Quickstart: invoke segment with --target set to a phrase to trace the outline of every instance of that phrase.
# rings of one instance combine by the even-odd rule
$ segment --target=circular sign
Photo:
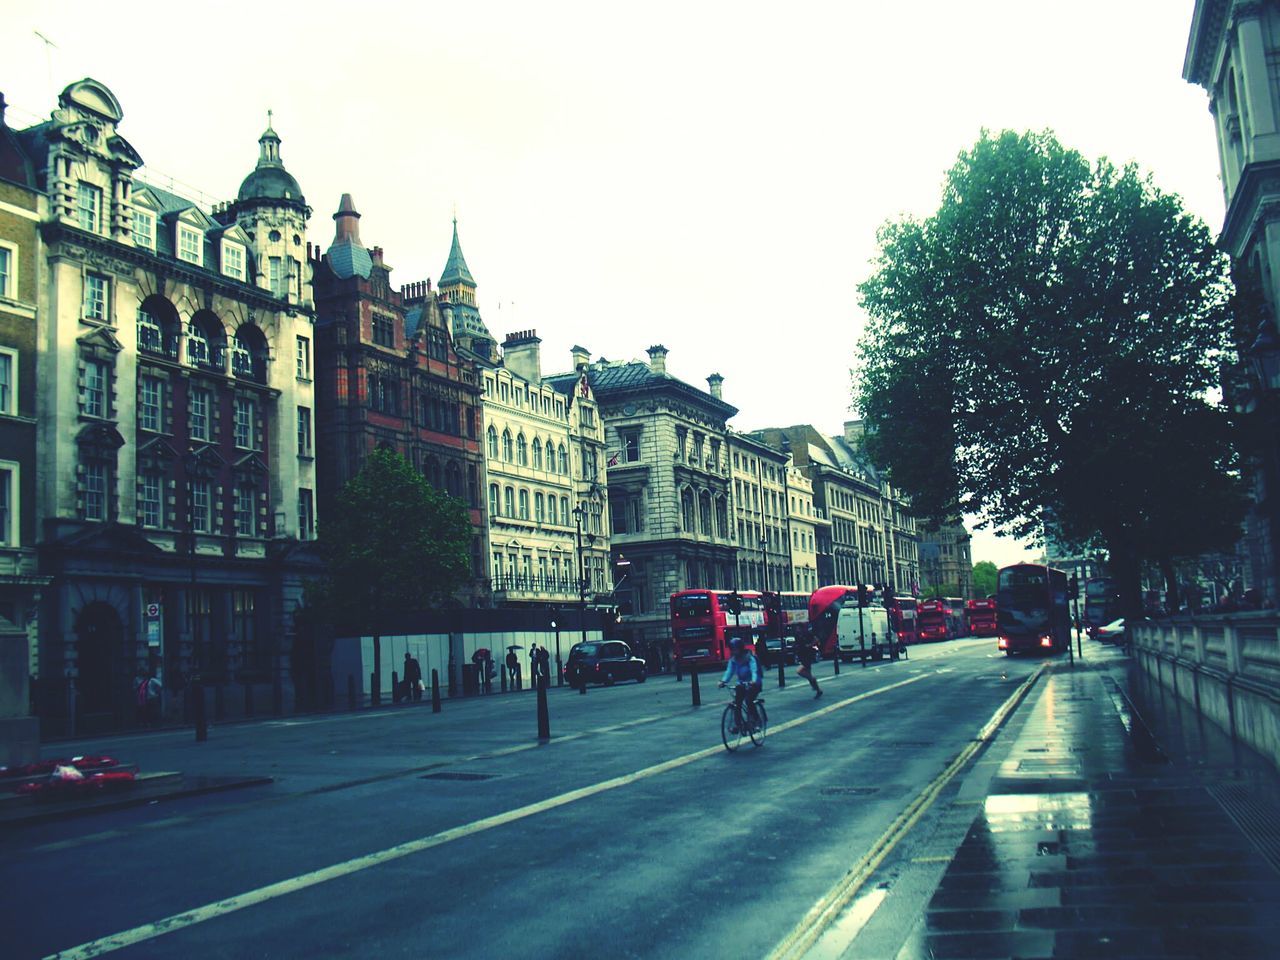
[[[160,604],[156,603],[150,603],[146,605],[146,616],[152,618],[157,618],[160,616],[161,608]]]

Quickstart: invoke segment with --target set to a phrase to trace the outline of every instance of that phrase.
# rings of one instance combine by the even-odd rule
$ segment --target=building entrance
[[[104,719],[126,705],[131,686],[133,664],[126,662],[124,655],[124,627],[114,606],[96,600],[85,607],[76,619],[78,713],[87,719],[94,714]]]

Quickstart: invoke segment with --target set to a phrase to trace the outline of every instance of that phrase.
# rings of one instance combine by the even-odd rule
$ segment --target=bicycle
[[[724,746],[730,752],[736,751],[745,737],[749,738],[754,747],[758,747],[763,743],[767,732],[768,720],[763,698],[758,696],[754,703],[757,719],[753,722],[748,717],[740,716],[736,699],[729,702],[722,713],[721,729]]]

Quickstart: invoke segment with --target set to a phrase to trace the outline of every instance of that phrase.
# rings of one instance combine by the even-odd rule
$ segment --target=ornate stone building
[[[1240,333],[1239,349],[1243,355],[1280,354],[1277,306],[1280,302],[1280,8],[1273,2],[1250,0],[1196,0],[1183,70],[1185,79],[1204,88],[1209,94],[1209,108],[1214,118],[1226,212],[1219,243],[1232,257],[1236,282],[1257,314]],[[1275,603],[1280,594],[1277,578],[1277,552],[1280,548],[1280,470],[1276,470],[1276,425],[1268,424],[1271,448],[1250,474],[1253,504],[1246,521],[1243,546],[1245,583]],[[1248,400],[1249,393],[1280,391],[1280,374],[1267,373],[1274,382],[1249,384],[1243,369],[1224,386],[1239,406],[1256,406]]]
[[[34,166],[4,119],[5,101],[0,94],[0,765],[29,762],[38,754],[38,722],[29,716],[29,677],[39,671],[35,635],[37,602],[42,581],[37,572],[36,451],[37,302],[39,289],[40,239],[38,225],[44,213],[43,196],[37,189]]]
[[[931,595],[953,596],[968,600],[973,598],[971,537],[963,522],[959,520],[936,527],[920,527],[919,564],[922,591]]]
[[[50,119],[19,134],[49,204],[40,224],[37,502],[41,572],[53,578],[41,601],[38,707],[48,723],[111,727],[131,720],[136,671],[149,668],[162,676],[169,709],[183,679],[199,673],[207,683],[212,716],[289,707],[292,699],[294,617],[309,559],[299,543],[315,536],[314,459],[300,438],[314,408],[311,380],[301,375],[294,357],[310,356],[313,305],[303,252],[309,210],[297,182],[282,166],[279,137],[269,126],[259,141],[259,158],[233,202],[209,209],[134,177],[143,160],[120,133],[121,106],[107,87],[89,78],[65,88]]]
[[[738,411],[719,397],[717,378],[713,377],[710,394],[670,375],[666,369],[666,347],[649,347],[649,363],[591,361],[585,348],[573,348],[574,372],[551,378],[558,383],[579,383],[584,375],[602,410],[605,428],[610,525],[614,562],[624,559],[630,564],[614,595],[625,612],[619,629],[624,638],[636,643],[669,643],[669,595],[689,587],[731,588],[735,585],[737,545],[730,506],[732,483],[728,457],[726,421]]]
[[[730,432],[727,437],[733,482],[732,495],[737,547],[737,588],[747,590],[789,591],[793,588],[788,538],[787,459],[785,454],[744,434]],[[721,385],[719,375],[709,378],[713,396],[717,396]]]
[[[487,594],[485,565],[487,532],[481,438],[483,415],[478,374],[474,361],[455,348],[441,296],[424,280],[393,290],[381,247],[366,248],[359,237],[359,215],[349,193],[343,195],[335,215],[335,237],[323,255],[317,245],[311,253],[316,305],[316,347],[315,364],[320,508],[327,511],[347,480],[357,474],[365,457],[380,445],[394,450],[409,461],[438,489],[466,503],[474,530],[471,553],[473,580],[459,599],[471,606],[481,602]]]
[[[814,504],[813,482],[803,471],[788,460],[787,471],[787,488],[790,537],[790,556],[793,590],[812,593],[818,586],[816,542],[818,529],[823,529],[830,536],[830,522]]]

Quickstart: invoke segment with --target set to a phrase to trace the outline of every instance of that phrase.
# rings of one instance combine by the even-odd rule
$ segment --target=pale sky
[[[854,288],[868,273],[878,225],[905,212],[926,215],[936,208],[945,171],[983,128],[1048,129],[1088,156],[1136,161],[1217,231],[1224,211],[1207,96],[1180,78],[1194,0],[971,0],[917,0],[912,3],[642,3],[341,2],[188,4],[136,2],[113,6],[56,0],[35,4],[1,0],[0,81],[15,128],[46,118],[63,86],[88,75],[110,86],[126,112],[120,131],[141,154],[155,183],[169,175],[218,199],[231,199],[257,159],[257,139],[272,108],[285,163],[314,209],[309,238],[327,247],[340,194],[353,193],[366,246],[382,245],[396,284],[439,276],[447,255],[454,210],[484,319],[495,336],[533,327],[542,338],[544,372],[566,370],[574,342],[607,359],[641,359],[650,344],[666,344],[670,372],[703,388],[707,374],[720,372],[740,430],[809,421],[834,434],[849,415],[850,367],[863,320]],[[978,533],[973,558],[1009,563],[1023,555],[1014,542]]]

